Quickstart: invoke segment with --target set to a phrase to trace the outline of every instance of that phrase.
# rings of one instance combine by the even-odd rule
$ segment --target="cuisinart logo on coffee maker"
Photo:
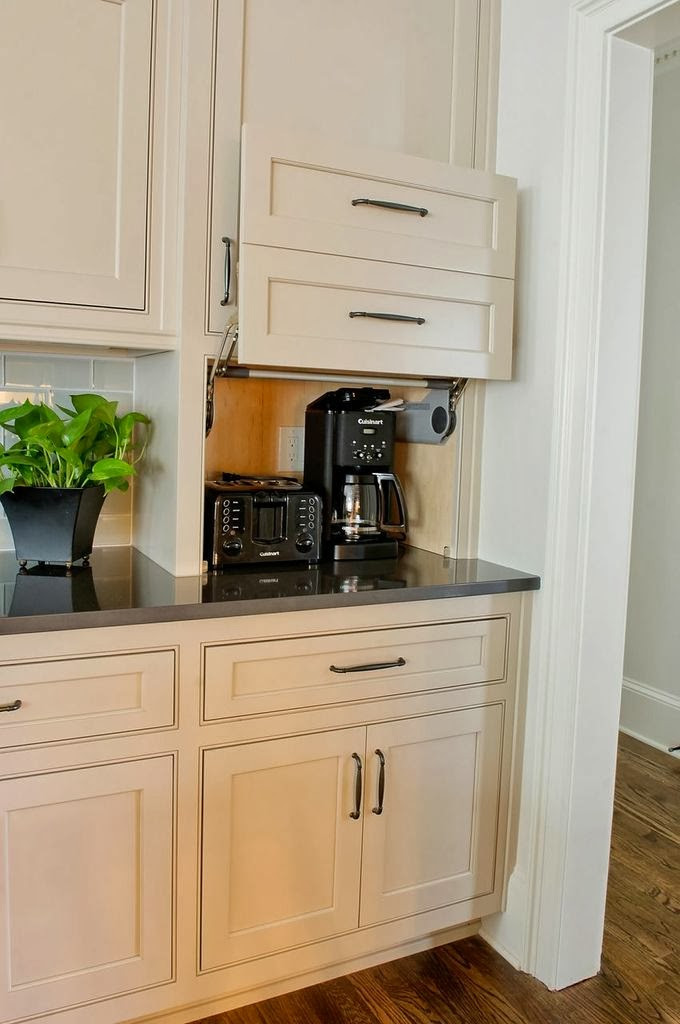
[[[383,419],[370,419],[358,418],[358,425],[367,425],[382,426],[384,422]]]

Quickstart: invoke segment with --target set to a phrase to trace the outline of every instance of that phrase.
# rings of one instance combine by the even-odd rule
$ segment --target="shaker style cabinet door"
[[[368,727],[361,916],[361,926],[412,915],[486,895],[494,891],[498,831],[503,704],[491,704],[481,707]],[[380,779],[381,759],[384,763],[382,799]]]
[[[358,755],[363,763],[365,732],[364,727],[205,751],[203,774],[203,810],[201,968],[207,970],[356,929],[358,920],[362,817],[353,818]]]
[[[0,783],[0,1020],[39,1015],[172,980],[173,760],[169,755],[10,779]]]
[[[0,164],[0,300],[23,303],[50,303],[142,311],[145,306],[149,214],[150,134],[153,77],[154,23],[158,0],[4,0],[0,7],[0,96],[0,135],[3,155]]]

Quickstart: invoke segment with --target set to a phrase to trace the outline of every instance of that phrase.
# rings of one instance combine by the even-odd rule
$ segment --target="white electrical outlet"
[[[303,468],[304,434],[304,427],[283,426],[279,428],[278,445],[278,472],[301,472]]]

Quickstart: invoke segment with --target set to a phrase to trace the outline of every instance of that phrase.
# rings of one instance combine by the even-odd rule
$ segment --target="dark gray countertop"
[[[0,633],[7,634],[218,617],[491,594],[539,589],[539,577],[477,559],[455,560],[408,546],[398,560],[334,563],[302,568],[268,565],[265,573],[259,565],[254,570],[175,578],[133,548],[96,548],[89,568],[76,567],[69,577],[62,567],[35,567],[20,573],[13,552],[0,552]]]

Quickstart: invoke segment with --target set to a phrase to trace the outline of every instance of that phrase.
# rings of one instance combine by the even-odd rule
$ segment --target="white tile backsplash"
[[[7,353],[5,357],[5,381],[7,385],[36,386],[77,390],[92,390],[92,359],[53,356],[26,356]]]
[[[95,392],[112,391],[121,391],[132,392],[134,383],[134,366],[132,360],[126,359],[94,359],[93,364],[93,384]]]

